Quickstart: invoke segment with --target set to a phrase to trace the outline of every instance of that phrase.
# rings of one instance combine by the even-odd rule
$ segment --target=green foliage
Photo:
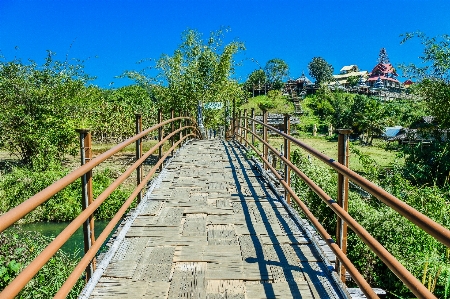
[[[404,173],[405,177],[415,184],[420,185],[435,185],[442,186],[449,183],[450,173],[450,143],[437,140],[435,140],[429,144],[424,144],[420,143],[416,145],[406,146],[403,149],[404,154],[406,155]]]
[[[334,80],[333,75],[334,68],[324,59],[321,57],[314,57],[310,63],[308,65],[309,72],[310,76],[314,78],[315,80],[316,85],[322,85],[322,84],[330,82]]]
[[[22,270],[27,265],[50,243],[51,239],[43,236],[36,232],[32,232],[24,231],[17,227],[12,227],[0,234],[0,291],[4,289]],[[49,298],[53,297],[75,267],[78,260],[75,254],[68,254],[59,250],[25,287],[16,298]],[[76,298],[83,287],[84,283],[80,278],[69,294],[67,298]]]
[[[288,114],[292,114],[294,112],[294,108],[293,104],[289,100],[289,99],[283,96],[280,91],[276,90],[270,90],[267,95],[259,96],[248,99],[247,103],[243,104],[238,108],[241,110],[247,109],[247,111],[251,111],[251,109],[255,109],[255,113],[262,113],[262,111],[266,111],[270,113]]]
[[[450,168],[449,151],[449,140],[441,141],[442,132],[438,129],[448,129],[450,125],[450,37],[447,35],[431,38],[420,32],[405,34],[402,43],[414,38],[419,39],[424,48],[421,58],[423,65],[417,66],[413,64],[407,65],[400,65],[405,75],[418,80],[414,87],[413,91],[423,99],[428,112],[435,117],[438,126],[434,130],[431,135],[435,135],[435,139],[431,145],[427,146],[406,147],[404,151],[407,156],[407,167],[405,171],[406,176],[414,182],[418,184],[435,184],[442,185],[448,181]]]
[[[2,130],[0,137],[0,143],[13,154],[18,156],[25,163],[38,168],[47,168],[50,160],[58,161],[66,154],[72,151],[77,140],[77,136],[74,130],[76,125],[76,119],[73,113],[77,106],[76,102],[88,79],[82,72],[82,67],[78,65],[70,65],[66,62],[53,61],[53,54],[49,51],[48,56],[44,64],[40,66],[32,61],[27,65],[18,60],[7,62],[0,61],[0,97],[2,101],[2,110],[0,110],[0,126]]]
[[[203,103],[212,102],[230,102],[234,99],[239,101],[245,95],[237,81],[231,79],[236,65],[234,55],[243,50],[244,46],[241,42],[233,41],[227,44],[223,42],[224,31],[212,32],[206,41],[202,39],[202,35],[194,30],[188,30],[183,33],[181,45],[174,52],[172,56],[163,54],[156,64],[159,74],[155,77],[149,77],[145,73],[127,72],[127,76],[136,80],[143,86],[152,91],[152,96],[159,107],[166,111],[174,110],[188,112],[192,115],[196,114],[196,108],[199,101]],[[210,113],[224,114],[222,110],[215,110]]]
[[[414,89],[416,93],[424,99],[433,116],[435,116],[441,125],[447,129],[450,125],[450,105],[448,99],[450,95],[450,36],[446,35],[439,38],[435,37],[431,38],[420,32],[408,33],[404,35],[403,43],[414,38],[418,38],[424,47],[423,56],[420,57],[423,64],[422,66],[417,66],[413,64],[400,66],[404,73],[404,76],[417,79],[418,83]]]
[[[347,78],[347,82],[349,86],[353,87],[357,85],[359,82],[360,76],[351,76]]]
[[[67,170],[60,169],[56,169],[38,172],[28,168],[14,168],[12,172],[4,175],[0,178],[0,213],[6,212],[53,183],[67,174]],[[81,180],[77,181],[60,191],[48,201],[25,216],[22,222],[27,223],[39,221],[69,221],[74,219],[81,211]],[[130,192],[122,188],[120,188],[113,193],[108,198],[95,213],[96,219],[110,219],[126,199]],[[113,176],[110,170],[107,169],[98,173],[94,173],[93,179],[94,197],[98,196],[107,187],[113,182]]]
[[[157,108],[155,104],[151,99],[151,95],[143,86],[135,85],[118,88],[120,89],[105,90],[92,86],[86,89],[83,95],[85,102],[80,107],[83,111],[84,121],[83,126],[91,129],[94,140],[102,142],[121,141],[134,135],[135,133],[135,113],[142,113],[143,129],[148,128],[155,124],[157,120]]]
[[[304,101],[305,111],[309,114],[313,114],[320,120],[322,125],[326,127],[328,124],[332,124],[334,128],[351,128],[355,134],[361,135],[364,143],[371,145],[374,137],[381,135],[385,127],[393,125],[401,125],[407,127],[425,114],[423,101],[407,101],[381,102],[374,98],[368,97],[364,95],[346,93],[339,91],[330,91],[327,87],[323,86],[314,95],[307,97]]]
[[[258,90],[258,94],[256,95],[260,95],[261,88],[264,91],[264,87],[267,81],[267,77],[265,72],[261,69],[257,69],[259,70],[254,70],[248,77],[246,82],[244,83],[243,88],[247,91],[252,93],[256,90]]]
[[[270,89],[275,90],[281,90],[284,85],[284,81],[289,73],[289,67],[283,59],[275,58],[268,61],[265,66],[264,71],[266,75]]]
[[[351,188],[349,195],[349,213],[356,220],[409,270],[414,275],[421,281],[425,276],[425,285],[438,297],[448,296],[448,278],[450,274],[450,261],[448,249],[426,233],[372,196],[368,198],[360,196],[360,192],[356,189]],[[417,188],[404,178],[402,169],[397,166],[387,171],[378,166],[373,159],[352,147],[352,153],[359,157],[364,167],[364,175],[387,191],[437,222],[449,228],[450,224],[449,188],[428,187]],[[373,287],[381,287],[398,296],[407,297],[411,294],[400,281],[391,272],[351,230],[349,230],[348,241],[348,256]],[[335,198],[337,186],[336,175],[329,168],[317,164],[315,160],[309,161],[298,151],[294,151],[293,156],[293,161],[302,171],[314,180],[331,198]],[[294,174],[293,185],[297,193],[321,222],[330,234],[334,236],[335,228],[335,217],[332,211]]]

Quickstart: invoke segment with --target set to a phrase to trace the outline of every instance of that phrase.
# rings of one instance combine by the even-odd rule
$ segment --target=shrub
[[[448,298],[450,282],[450,252],[447,248],[425,232],[374,197],[364,198],[355,192],[349,191],[349,213],[357,221],[414,275],[426,285],[436,296]],[[354,153],[360,156],[360,161],[371,180],[387,191],[445,227],[450,228],[449,186],[439,188],[435,186],[418,188],[402,177],[403,170],[397,166],[388,171],[383,170],[369,157],[353,150]],[[350,259],[373,287],[381,287],[398,296],[411,296],[410,292],[403,284],[359,238],[349,229],[348,238],[348,248],[347,252]],[[294,175],[292,183],[297,193],[324,226],[331,235],[335,235],[336,223],[336,217],[329,207],[298,178]],[[297,149],[293,154],[293,162],[307,175],[313,179],[332,198],[336,198],[337,182],[336,175],[328,168],[307,159]]]
[[[21,168],[15,167],[13,171],[5,175],[0,178],[0,212],[5,212],[18,205],[27,199],[45,188],[68,173],[68,170],[58,169],[37,172],[28,168]],[[77,180],[59,192],[49,200],[25,216],[21,222],[26,223],[41,221],[69,221],[74,219],[81,211],[81,181]],[[110,195],[95,213],[96,219],[110,219],[115,213],[131,193],[124,188],[120,187]],[[102,191],[112,183],[113,179],[111,170],[107,169],[94,174],[93,178],[94,198],[98,196]]]
[[[4,289],[48,244],[52,240],[36,232],[29,232],[13,226],[0,234],[0,291]],[[49,298],[53,297],[75,267],[78,261],[76,254],[68,254],[60,250],[50,260],[34,277],[19,294],[16,298]],[[76,298],[83,287],[84,283],[80,278],[69,294],[67,298]]]

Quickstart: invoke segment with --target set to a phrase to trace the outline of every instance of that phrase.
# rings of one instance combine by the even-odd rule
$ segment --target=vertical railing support
[[[135,113],[136,129],[136,134],[138,134],[143,131],[142,130],[142,114]],[[136,161],[141,158],[142,154],[142,138],[136,140]],[[139,186],[141,182],[142,174],[142,165],[139,165],[136,170],[137,178],[137,186]],[[138,205],[141,202],[142,198],[142,191],[140,191],[137,197],[137,201]]]
[[[86,129],[79,129],[75,130],[80,134],[80,147],[81,165],[85,164],[92,160],[91,133]],[[82,210],[84,210],[91,204],[93,200],[92,181],[92,169],[85,174],[81,177],[82,187]],[[88,219],[83,223],[84,247],[85,254],[91,247],[95,243],[94,226],[94,220],[93,215],[90,215]],[[86,282],[91,278],[96,266],[96,262],[95,257],[91,262],[86,269]]]
[[[162,142],[161,141],[163,137],[163,129],[164,128],[160,127],[158,129],[158,142]],[[162,150],[163,146],[161,145],[159,146],[158,157],[158,161],[160,161],[162,157]],[[159,125],[162,121],[162,112],[161,108],[158,112],[158,123]],[[161,172],[162,170],[163,164],[161,163],[159,167],[159,171]]]
[[[248,147],[247,146],[247,135],[248,131],[247,133],[248,126],[247,113],[247,109],[244,109],[244,129],[243,133],[244,137],[244,146]]]
[[[268,119],[268,115],[267,111],[264,110],[263,113],[263,124],[264,122],[263,131],[263,139],[266,144],[268,141],[268,133],[266,125],[267,125]],[[268,160],[268,148],[264,143],[263,146],[263,157]],[[268,167],[265,163],[264,165],[264,169],[267,170],[268,168]]]
[[[240,139],[238,139],[241,144],[243,139],[242,136],[242,120],[241,115],[242,117],[242,112],[243,111],[239,110],[238,117],[238,129],[237,127],[238,133],[237,131],[239,138]]]
[[[235,139],[236,131],[236,106],[235,99],[233,99],[233,105],[232,110],[233,108],[232,113],[233,113],[232,120],[233,118],[232,127],[232,138]]]
[[[173,133],[175,129],[175,124],[173,120],[171,123],[171,133]],[[174,138],[175,138],[174,134],[171,138],[171,148],[172,148],[175,142]],[[174,119],[175,116],[174,111],[172,108],[171,113],[171,119]],[[172,157],[174,153],[174,150],[172,150],[171,155]]]
[[[289,162],[290,160],[290,142],[289,140],[285,138],[284,141],[284,156]],[[289,135],[290,133],[290,115],[285,115],[284,118],[284,128],[285,134]],[[288,186],[290,186],[290,167],[285,162],[284,169],[285,181]],[[285,192],[285,200],[289,205],[291,201],[290,194],[286,189]]]
[[[182,140],[183,136],[183,130],[180,130],[179,135],[179,140]],[[179,122],[179,129],[181,129],[182,128],[183,120],[180,119]],[[182,113],[180,110],[179,115],[179,117],[182,117]],[[182,144],[180,142],[179,147],[180,149],[182,145]]]
[[[251,144],[254,145],[255,141],[255,135],[254,137],[255,131],[255,124],[254,120],[255,116],[254,112],[254,108],[251,108],[251,113],[252,123],[252,127],[251,132],[252,130],[251,139]]]
[[[349,134],[353,131],[349,129],[338,129],[338,162],[346,167],[349,165],[348,161],[349,155]],[[338,172],[338,186],[337,201],[340,206],[346,211],[348,211],[348,197],[349,183],[348,178]],[[346,254],[347,244],[347,225],[341,218],[337,217],[337,227],[336,234],[337,244],[341,249],[344,254]],[[345,283],[345,273],[346,271],[342,264],[336,259],[336,269],[340,277],[342,282]]]

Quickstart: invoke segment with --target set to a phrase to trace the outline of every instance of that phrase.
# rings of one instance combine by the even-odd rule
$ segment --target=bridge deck
[[[185,146],[161,174],[161,182],[137,210],[137,216],[127,231],[126,236],[88,298],[95,298],[343,298],[342,293],[330,277],[330,272],[305,232],[290,218],[289,214],[261,176],[244,157],[240,149],[227,142],[219,140],[193,141]]]

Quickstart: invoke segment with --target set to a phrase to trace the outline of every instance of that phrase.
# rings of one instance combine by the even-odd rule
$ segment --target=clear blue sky
[[[336,74],[343,65],[357,64],[362,70],[370,71],[376,62],[380,48],[385,47],[394,66],[400,63],[418,63],[422,48],[416,41],[401,45],[399,34],[420,30],[430,36],[450,34],[450,0],[409,0],[387,1],[383,0],[365,1],[348,0],[310,1],[305,0],[283,1],[208,0],[204,1],[191,0],[139,1],[123,0],[119,1],[31,0],[0,0],[0,51],[6,61],[19,57],[24,61],[31,59],[41,63],[46,56],[46,49],[57,53],[56,59],[63,60],[67,57],[85,60],[85,69],[88,74],[98,78],[92,83],[106,88],[114,81],[113,88],[128,84],[128,80],[113,78],[126,70],[139,70],[143,67],[135,62],[148,58],[157,59],[163,53],[172,54],[180,42],[181,32],[189,28],[194,29],[207,35],[223,26],[231,28],[231,32],[227,34],[227,40],[237,39],[245,43],[246,51],[236,58],[244,63],[237,71],[236,78],[243,82],[250,72],[260,67],[251,58],[259,62],[262,67],[270,58],[280,58],[286,61],[290,67],[290,76],[297,79],[304,70],[307,75],[307,64],[314,56],[321,56],[333,65]]]

